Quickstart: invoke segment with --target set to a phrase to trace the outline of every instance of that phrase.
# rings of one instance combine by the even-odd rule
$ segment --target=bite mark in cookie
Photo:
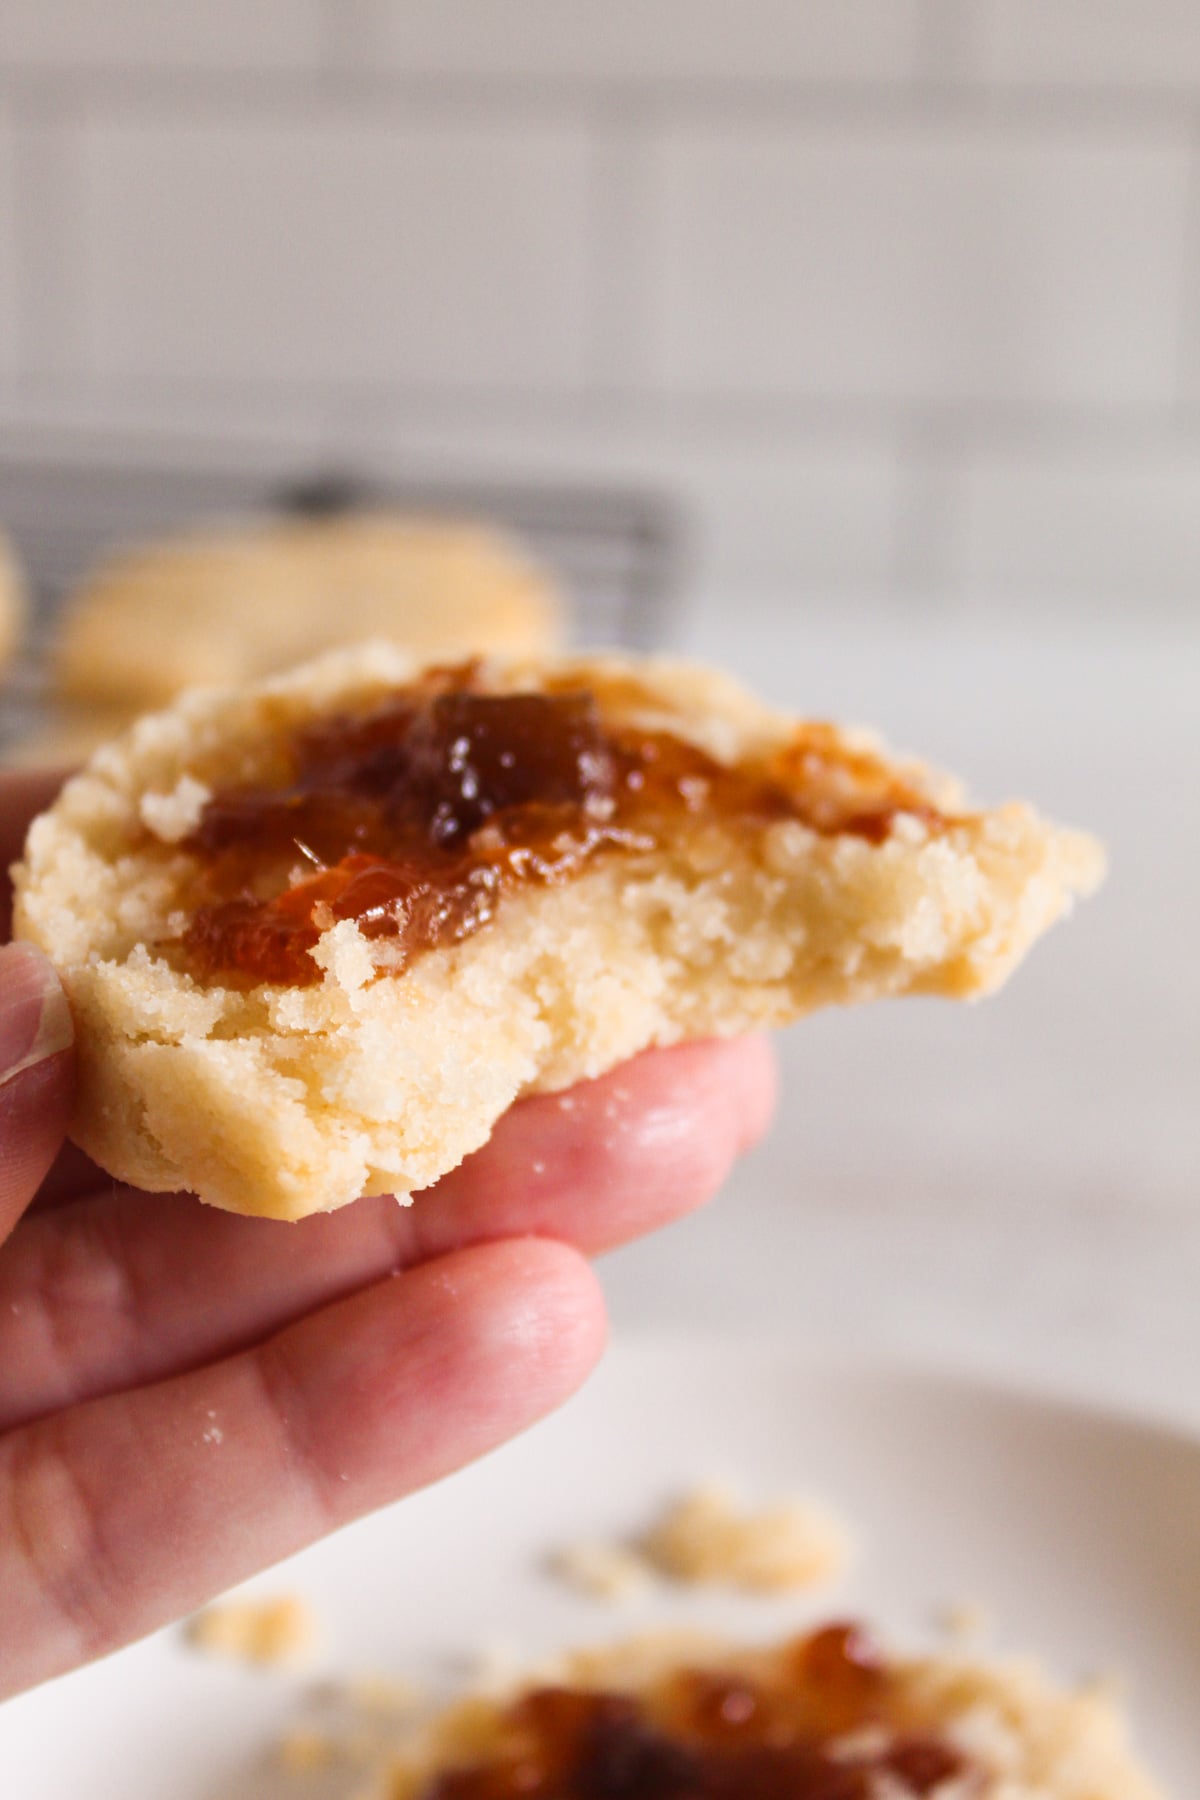
[[[826,836],[843,833],[882,843],[904,818],[931,834],[946,829],[951,819],[866,749],[850,747],[828,724],[803,724],[771,752],[728,765],[671,732],[605,722],[603,684],[551,686],[548,692],[489,693],[480,663],[435,670],[381,706],[304,726],[281,743],[273,781],[228,789],[208,798],[181,844],[198,858],[198,900],[182,938],[186,962],[198,974],[305,985],[321,979],[311,953],[331,924],[352,919],[366,939],[387,945],[386,966],[396,973],[422,952],[460,941],[486,925],[509,889],[566,882],[593,859],[657,851],[691,827],[714,819],[749,834],[790,819]],[[147,821],[173,842],[177,796]]]
[[[974,810],[945,777],[890,756],[863,734],[783,717],[720,676],[680,664],[603,657],[422,667],[395,647],[343,651],[246,689],[194,691],[99,753],[32,829],[18,877],[17,927],[56,961],[76,1013],[81,1078],[75,1136],[114,1175],[152,1189],[186,1188],[227,1209],[293,1218],[371,1193],[426,1187],[478,1146],[514,1099],[597,1075],[648,1046],[783,1024],[818,1006],[910,993],[980,994],[997,987],[1040,933],[1099,881],[1103,857],[1090,838],[1049,825],[1024,805]]]

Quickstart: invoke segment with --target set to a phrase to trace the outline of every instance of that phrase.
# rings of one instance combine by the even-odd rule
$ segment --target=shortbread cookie
[[[27,610],[25,583],[13,547],[4,533],[0,531],[0,674],[4,671],[18,648]]]
[[[549,578],[500,533],[485,527],[364,512],[202,533],[119,552],[95,572],[72,599],[63,616],[52,662],[53,683],[60,698],[100,707],[124,707],[131,716],[167,702],[184,687],[198,683],[234,684],[265,675],[333,647],[380,635],[422,653],[537,653],[551,648],[561,636],[561,606]]]
[[[744,1649],[704,1640],[655,1638],[559,1660],[502,1697],[472,1697],[414,1728],[372,1791],[382,1800],[505,1800],[534,1793],[566,1800],[677,1800],[703,1795],[715,1800],[1018,1800],[1162,1800],[1159,1788],[1133,1758],[1124,1721],[1109,1699],[1095,1691],[1062,1692],[1031,1663],[980,1664],[941,1656],[915,1658],[890,1655],[864,1627],[837,1622],[771,1649]]]
[[[185,1188],[224,1208],[292,1219],[366,1193],[428,1186],[482,1142],[515,1098],[597,1075],[650,1045],[782,1024],[818,1006],[908,993],[974,995],[996,988],[1039,933],[1101,876],[1099,847],[1015,804],[988,812],[967,808],[954,784],[917,765],[889,760],[866,736],[780,716],[719,675],[669,662],[608,657],[419,667],[395,646],[341,652],[244,691],[194,691],[101,752],[32,829],[18,880],[17,927],[56,961],[75,1009],[81,1078],[75,1137],[110,1172],[149,1189]]]

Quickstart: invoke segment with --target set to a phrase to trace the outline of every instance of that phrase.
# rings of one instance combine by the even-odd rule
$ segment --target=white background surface
[[[1200,640],[1176,634],[925,628],[820,632],[800,614],[726,605],[694,616],[688,647],[740,671],[776,701],[876,724],[890,739],[963,773],[981,798],[1032,797],[1052,816],[1096,830],[1111,852],[1110,878],[1102,892],[1038,945],[1007,989],[976,1008],[918,1000],[810,1017],[780,1040],[785,1084],[773,1136],[738,1171],[713,1209],[604,1265],[617,1327],[799,1331],[823,1343],[920,1351],[956,1365],[1039,1374],[1200,1420],[1200,833]]]
[[[1193,1791],[1200,1750],[1195,1694],[1200,1674],[1200,1578],[1192,1532],[1200,1504],[1200,1445],[1127,1424],[899,1371],[877,1372],[795,1354],[693,1342],[617,1352],[581,1397],[544,1426],[443,1485],[342,1533],[257,1582],[259,1592],[300,1591],[313,1605],[329,1636],[324,1668],[342,1677],[378,1670],[463,1681],[463,1660],[490,1646],[521,1662],[573,1643],[607,1643],[652,1627],[686,1626],[744,1637],[776,1637],[832,1617],[870,1616],[908,1650],[936,1642],[936,1614],[948,1604],[982,1603],[991,1615],[991,1652],[1037,1652],[1061,1682],[1119,1671],[1132,1690],[1141,1747],[1180,1800]],[[262,1761],[279,1731],[303,1718],[304,1680],[197,1657],[173,1631],[13,1703],[0,1717],[0,1747],[6,1794],[36,1800],[357,1800],[363,1789],[343,1771],[298,1782]],[[748,1503],[815,1492],[854,1525],[861,1550],[851,1574],[828,1591],[767,1601],[658,1587],[621,1609],[580,1598],[543,1572],[549,1549],[636,1533],[679,1488],[721,1472],[735,1476]]]
[[[0,9],[0,453],[128,454],[144,463],[179,442],[254,443],[274,472],[320,457],[390,473],[602,479],[653,484],[681,497],[700,531],[696,572],[707,591],[775,577],[836,607],[846,595],[887,591],[886,609],[1033,606],[1127,618],[1190,613],[1200,580],[1200,14],[1192,0],[395,0],[5,0]]]

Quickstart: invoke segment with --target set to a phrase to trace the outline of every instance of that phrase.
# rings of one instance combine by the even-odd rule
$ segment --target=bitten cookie
[[[693,1638],[652,1638],[557,1660],[501,1698],[473,1696],[415,1727],[373,1791],[385,1800],[504,1800],[531,1793],[671,1800],[694,1794],[741,1800],[787,1795],[798,1800],[1067,1800],[1162,1800],[1160,1790],[1133,1758],[1123,1720],[1110,1701],[1096,1693],[1058,1691],[1032,1663],[983,1664],[944,1656],[908,1658],[891,1655],[861,1626],[835,1623],[774,1648],[753,1650]]]
[[[550,579],[501,533],[485,527],[364,512],[317,519],[204,532],[117,552],[84,583],[65,609],[52,657],[52,678],[59,699],[97,709],[123,708],[131,716],[169,701],[184,687],[198,683],[233,684],[265,675],[339,645],[381,636],[422,653],[493,651],[522,654],[548,650],[561,639],[561,603]]]
[[[995,989],[1038,935],[1101,878],[1102,854],[1091,838],[1047,824],[1022,804],[976,811],[949,780],[887,756],[865,735],[772,712],[721,675],[665,661],[596,657],[424,667],[393,646],[343,651],[243,691],[194,691],[101,752],[32,828],[17,876],[17,929],[53,957],[75,1009],[80,1066],[76,1140],[112,1174],[153,1190],[184,1188],[230,1210],[294,1219],[368,1193],[425,1188],[481,1144],[515,1098],[597,1075],[650,1045],[783,1024],[819,1006],[911,993],[969,996]]]

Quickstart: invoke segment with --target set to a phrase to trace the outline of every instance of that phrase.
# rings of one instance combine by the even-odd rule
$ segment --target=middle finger
[[[144,1195],[125,1188],[28,1217],[0,1256],[0,1430],[10,1429],[71,1403],[167,1377],[259,1341],[298,1317],[380,1277],[487,1238],[538,1235],[558,1238],[594,1255],[702,1205],[722,1182],[733,1160],[764,1128],[774,1092],[770,1052],[761,1040],[737,1040],[657,1051],[568,1093],[524,1101],[501,1121],[488,1144],[408,1209],[386,1196],[364,1199],[337,1213],[313,1216],[293,1226],[219,1213],[184,1195]]]

